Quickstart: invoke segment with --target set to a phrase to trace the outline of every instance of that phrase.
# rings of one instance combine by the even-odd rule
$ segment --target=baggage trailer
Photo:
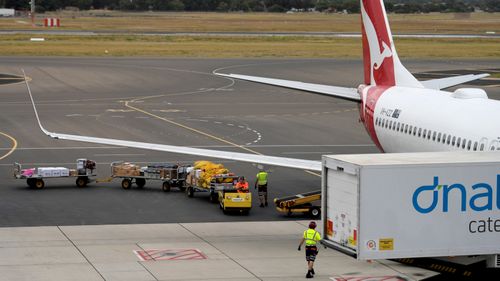
[[[130,189],[134,183],[138,188],[142,188],[146,185],[146,181],[162,181],[162,190],[166,192],[170,191],[172,187],[175,187],[182,191],[185,191],[185,183],[187,175],[192,168],[192,165],[182,165],[167,163],[152,164],[145,167],[141,167],[138,165],[126,162],[120,161],[111,163],[111,175],[110,179],[118,178],[122,179],[121,185],[123,189]]]
[[[219,199],[218,191],[225,188],[233,188],[237,181],[239,177],[231,173],[229,174],[216,174],[210,178],[210,185],[205,187],[206,186],[201,185],[199,180],[200,176],[200,170],[192,170],[188,175],[186,179],[186,191],[188,197],[194,197],[195,192],[209,193],[209,202],[217,203]]]
[[[319,218],[321,213],[321,208],[320,204],[321,196],[321,190],[316,190],[318,191],[313,191],[285,197],[279,198],[275,198],[274,201],[276,208],[280,213],[284,213],[288,216],[298,213],[308,215],[314,218]]]
[[[53,178],[76,178],[76,183],[77,187],[85,187],[91,182],[91,178],[97,175],[93,172],[96,168],[96,164],[94,161],[86,159],[77,159],[76,169],[71,169],[63,167],[39,167],[26,169],[22,169],[22,165],[18,163],[14,163],[14,178],[19,179],[25,179],[30,188],[41,189],[45,188],[45,183],[44,179]]]
[[[327,155],[322,157],[322,202],[323,244],[361,260],[390,259],[420,261],[424,259],[432,260],[427,269],[443,272],[442,268],[452,268],[448,266],[434,266],[444,261],[466,267],[473,278],[480,279],[479,274],[488,267],[500,268],[500,153],[492,152],[460,152],[342,155]],[[482,264],[482,270],[471,269],[478,263]],[[456,274],[464,271],[452,270]]]

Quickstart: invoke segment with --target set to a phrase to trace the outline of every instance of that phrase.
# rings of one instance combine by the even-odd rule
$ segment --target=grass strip
[[[0,44],[0,55],[7,56],[13,55],[22,56],[149,56],[217,58],[254,58],[258,57],[273,58],[357,58],[361,57],[361,40],[356,38],[322,38],[277,36],[269,37],[220,37],[198,36],[145,36],[123,35],[89,36],[75,36],[55,35],[43,36],[46,40],[42,42],[31,42],[30,37],[42,37],[38,35],[22,35],[3,35]],[[400,56],[407,58],[500,58],[500,39],[428,39],[400,38],[395,41]]]

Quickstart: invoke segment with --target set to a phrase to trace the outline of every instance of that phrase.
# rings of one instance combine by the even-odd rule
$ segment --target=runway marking
[[[68,117],[79,117],[84,115],[81,114],[69,114],[64,116]]]
[[[13,137],[5,133],[1,132],[0,133],[0,134],[10,139],[11,140],[13,145],[12,146],[7,153],[0,157],[0,160],[2,160],[4,159],[13,153],[16,149],[18,145],[18,144],[17,140]]]
[[[114,118],[125,118],[125,116],[113,115],[113,116],[110,117]]]
[[[125,113],[128,112],[132,112],[135,110],[125,109],[106,109],[106,112],[121,112]]]
[[[147,154],[96,154],[92,155],[95,157],[99,157],[116,156],[144,156]]]
[[[255,154],[262,155],[262,154],[258,152],[232,142],[221,138],[216,136],[188,126],[160,116],[130,105],[128,101],[126,103],[125,101],[125,106],[143,113],[145,114],[166,122],[180,127],[185,129],[199,134],[208,137],[236,147],[240,148],[244,150]]]
[[[186,110],[172,109],[162,109],[160,110],[151,110],[154,112],[171,113],[184,112],[186,112]]]
[[[266,148],[276,148],[299,147],[375,147],[375,144],[349,144],[327,145],[326,144],[320,145],[290,145],[286,144],[264,145],[254,145],[250,144],[249,146],[253,147]],[[100,147],[87,147],[82,147],[17,147],[15,151],[21,151],[44,150],[76,150],[99,149],[103,149],[107,150],[112,149],[129,149],[125,147],[106,146]],[[201,145],[197,146],[190,146],[196,148],[229,148],[234,147],[229,145]],[[1,151],[11,150],[11,148],[0,148],[0,152]]]

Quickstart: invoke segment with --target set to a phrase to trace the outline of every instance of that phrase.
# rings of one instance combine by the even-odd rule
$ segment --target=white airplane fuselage
[[[422,152],[445,151],[483,151],[500,150],[500,101],[488,99],[485,93],[462,94],[421,88],[389,87],[365,86],[360,93],[363,97],[360,110],[360,116],[371,138],[381,151],[390,153],[403,152]]]

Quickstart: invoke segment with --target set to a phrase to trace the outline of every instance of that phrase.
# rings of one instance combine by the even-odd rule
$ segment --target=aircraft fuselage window
[[[473,150],[476,151],[477,151],[478,146],[478,142],[476,142],[478,141],[474,142]]]

